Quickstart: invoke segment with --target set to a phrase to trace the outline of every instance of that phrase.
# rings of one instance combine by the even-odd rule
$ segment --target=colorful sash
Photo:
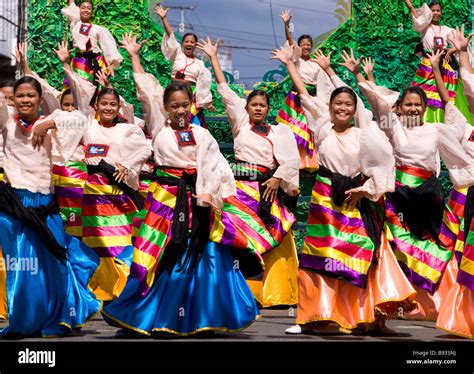
[[[300,103],[299,98],[296,92],[290,91],[287,96],[284,104],[282,108],[279,112],[276,118],[276,122],[278,123],[287,125],[293,133],[299,147],[305,149],[310,156],[314,153],[315,148],[313,135],[307,124],[307,120],[305,116],[304,111]]]
[[[300,267],[308,268],[322,274],[343,279],[359,287],[365,288],[367,281],[368,272],[373,261],[376,249],[366,229],[361,213],[358,208],[349,209],[345,203],[341,206],[336,206],[332,197],[333,192],[331,179],[318,174],[313,189],[311,198],[306,236],[300,260]]]
[[[292,213],[277,199],[270,205],[269,214],[271,223],[265,224],[258,214],[260,202],[260,185],[263,181],[256,180],[271,170],[261,166],[242,163],[233,164],[233,170],[236,180],[237,196],[224,199],[224,206],[222,211],[214,212],[210,239],[215,242],[228,245],[234,248],[247,249],[253,254],[260,255],[280,244],[296,219]],[[240,179],[252,179],[250,180],[238,180]]]
[[[474,218],[471,222],[470,230],[465,242],[463,254],[461,261],[457,278],[457,282],[465,286],[474,291]]]
[[[60,214],[62,219],[66,224],[65,232],[70,235],[78,237],[82,237],[82,203],[84,186],[88,175],[86,163],[80,162],[74,162],[70,161],[64,165],[53,165],[53,180],[55,195],[58,201],[60,208]]]
[[[386,211],[387,225],[393,237],[393,240],[396,246],[395,254],[402,269],[408,278],[414,285],[433,293],[452,255],[452,252],[439,246],[434,240],[430,239],[423,240],[416,238],[402,222],[403,215],[395,210],[393,202],[387,196],[386,203]],[[396,186],[408,186],[412,188],[416,188],[420,186],[427,180],[434,175],[430,172],[419,168],[407,166],[398,166],[396,172]]]

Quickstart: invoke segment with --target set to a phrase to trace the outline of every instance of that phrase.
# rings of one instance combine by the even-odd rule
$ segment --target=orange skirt
[[[474,292],[467,287],[456,282],[452,287],[446,296],[441,305],[436,323],[436,327],[451,334],[465,337],[470,339],[474,339]]]
[[[262,280],[246,280],[256,300],[263,308],[281,305],[287,305],[289,306],[296,305],[298,301],[298,289],[297,278],[298,264],[297,251],[293,233],[290,229],[280,245],[266,253],[262,255],[265,264],[265,268]]]
[[[416,300],[419,306],[413,311],[404,314],[403,318],[410,320],[419,320],[435,322],[438,318],[438,316],[441,306],[448,297],[448,295],[455,284],[458,270],[458,266],[454,255],[449,262],[444,273],[441,278],[438,287],[435,292],[431,294],[424,290],[415,286],[417,294]]]
[[[412,310],[416,305],[416,291],[407,279],[399,266],[391,248],[383,233],[378,264],[370,269],[366,288],[360,288],[344,281],[316,273],[310,270],[299,268],[298,275],[299,297],[296,323],[301,325],[310,323],[331,321],[337,323],[344,332],[350,332],[355,329],[373,324],[377,324],[386,319],[395,318],[407,310]]]
[[[3,257],[1,247],[0,250],[0,264],[3,266],[0,266],[0,319],[8,319],[8,306],[7,302],[6,285],[6,269],[4,259]]]
[[[300,169],[303,169],[308,171],[309,172],[314,172],[318,170],[319,166],[317,156],[317,150],[315,149],[313,153],[313,155],[309,155],[307,151],[303,148],[302,147],[298,147],[300,158]]]

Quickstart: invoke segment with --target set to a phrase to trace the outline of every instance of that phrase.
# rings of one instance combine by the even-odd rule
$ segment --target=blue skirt
[[[89,290],[88,285],[89,278],[98,267],[99,257],[87,246],[75,238],[66,234],[59,214],[48,216],[46,223],[59,244],[67,248],[67,261],[61,262],[47,249],[37,233],[20,221],[0,211],[0,240],[7,272],[6,277],[6,287],[9,317],[9,325],[0,331],[1,336],[19,335],[24,336],[62,336],[79,329],[90,318],[99,312],[102,305]],[[37,207],[47,205],[53,196],[14,189],[15,193],[25,207]]]
[[[122,327],[149,336],[153,332],[161,331],[179,335],[189,335],[200,331],[211,330],[231,331],[244,329],[256,320],[259,316],[259,311],[252,293],[239,269],[235,266],[233,257],[229,247],[210,242],[206,246],[202,255],[195,266],[182,270],[177,263],[172,271],[164,270],[157,276],[148,294],[143,297],[138,294],[139,282],[134,278],[129,276],[127,283],[121,295],[105,307],[102,312],[105,319],[109,324]]]

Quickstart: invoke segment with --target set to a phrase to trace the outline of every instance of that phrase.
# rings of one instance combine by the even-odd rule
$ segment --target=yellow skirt
[[[0,266],[0,319],[8,319],[8,306],[7,302],[6,285],[6,270],[2,252],[1,247],[0,249],[0,264],[3,266]]]
[[[97,269],[89,281],[89,287],[93,293],[94,293],[98,300],[105,301],[110,301],[119,297],[125,286],[130,270],[129,266],[120,262],[117,258],[107,257],[100,258],[100,263]]]
[[[383,235],[380,250],[378,264],[369,270],[368,279],[366,288],[360,288],[345,281],[318,274],[313,271],[299,268],[298,275],[299,298],[296,323],[302,325],[310,323],[319,323],[324,324],[330,322],[337,323],[342,331],[349,333],[353,330],[363,327],[368,328],[372,325],[378,324],[386,319],[396,318],[407,309],[412,310],[416,305],[416,291],[406,277],[399,266],[385,235]]]
[[[298,301],[298,292],[297,281],[298,261],[296,247],[293,233],[290,229],[280,245],[262,256],[265,264],[265,269],[262,280],[246,280],[256,300],[263,308],[280,305],[296,305]]]
[[[445,271],[440,280],[438,287],[435,292],[431,294],[424,290],[415,286],[417,292],[417,296],[416,300],[418,304],[418,308],[409,313],[406,313],[402,318],[410,320],[437,321],[441,306],[449,296],[451,290],[456,283],[458,267],[455,257],[453,255],[447,266]]]

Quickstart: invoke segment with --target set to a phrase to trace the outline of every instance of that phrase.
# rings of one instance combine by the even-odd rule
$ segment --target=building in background
[[[26,0],[2,0],[0,3],[0,81],[5,80],[14,79],[16,78],[15,73],[16,69],[15,58],[11,55],[13,54],[18,41],[24,39],[26,23]]]

